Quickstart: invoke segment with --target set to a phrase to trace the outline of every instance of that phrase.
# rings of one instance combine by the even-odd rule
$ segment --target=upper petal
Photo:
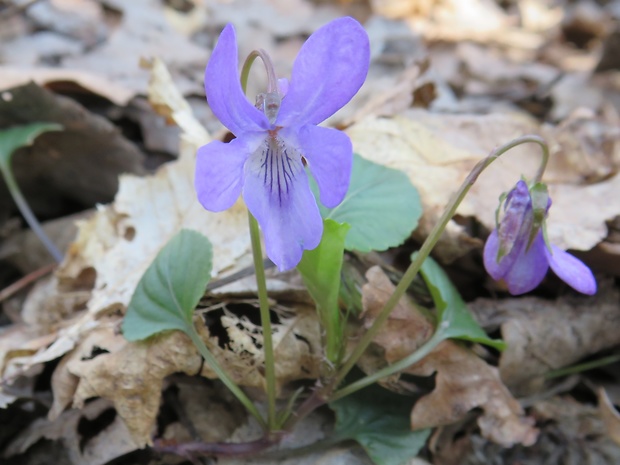
[[[255,131],[269,128],[269,124],[265,115],[252,105],[244,95],[240,83],[238,69],[238,56],[235,32],[232,25],[228,24],[223,30],[214,49],[205,71],[205,89],[209,106],[215,115],[231,132],[237,136],[241,135],[245,131]]]
[[[194,183],[198,199],[205,209],[212,211],[222,211],[231,207],[240,195],[243,182],[243,167],[253,148],[252,145],[256,146],[257,140],[252,144],[249,140],[235,139],[229,143],[225,143],[218,141],[213,141],[206,145],[199,148],[197,153],[195,177]]]
[[[514,295],[522,294],[530,291],[537,287],[544,278],[548,270],[549,266],[545,253],[546,247],[540,231],[533,241],[529,249],[525,252],[525,247],[521,249],[519,254],[510,269],[504,277],[510,293]]]
[[[546,255],[550,265],[555,274],[570,286],[577,291],[587,295],[592,295],[596,293],[597,289],[597,283],[590,269],[585,264],[575,257],[556,246],[551,245],[552,252],[545,248]]]
[[[346,134],[335,129],[307,125],[301,128],[297,134],[299,146],[303,155],[306,159],[310,170],[318,185],[322,204],[329,208],[333,208],[342,202],[347,191],[350,181],[353,159],[352,143]],[[286,133],[282,132],[284,138]]]
[[[280,271],[289,270],[296,266],[301,259],[304,249],[313,249],[318,245],[321,239],[323,225],[316,201],[310,189],[301,158],[294,148],[286,146],[280,139],[270,138],[251,156],[245,166],[245,180],[243,188],[243,196],[249,210],[256,218],[263,232],[267,255],[277,266]]]
[[[500,255],[502,257],[508,254],[519,245],[519,242],[524,240],[524,236],[529,238],[529,233],[532,221],[532,203],[527,185],[524,181],[520,180],[515,187],[509,193],[504,203],[505,212],[498,228],[498,236]]]
[[[367,33],[357,21],[349,17],[337,19],[325,25],[312,34],[302,47],[294,63],[288,92],[283,100],[276,124],[280,126],[304,125],[308,123],[317,124],[333,114],[350,100],[362,85],[368,72],[370,51]]]

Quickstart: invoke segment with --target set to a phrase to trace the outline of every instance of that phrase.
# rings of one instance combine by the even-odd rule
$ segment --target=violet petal
[[[219,141],[214,141],[198,149],[196,161],[195,179],[194,183],[198,199],[205,209],[217,212],[225,210],[231,207],[240,195],[243,181],[243,166],[252,151],[245,140],[235,139],[229,143],[223,143]]]
[[[508,256],[503,257],[498,264],[497,257],[499,246],[499,240],[497,231],[495,228],[488,237],[484,247],[483,256],[484,267],[492,278],[497,281],[502,280],[509,270],[514,260],[513,260]]]
[[[370,51],[368,37],[362,26],[354,18],[346,17],[330,22],[313,33],[302,47],[294,63],[287,95],[282,102],[276,125],[281,126],[295,126],[307,124],[317,124],[333,114],[348,102],[362,86],[368,72]]]
[[[528,251],[524,253],[522,248],[517,258],[504,278],[508,286],[509,292],[514,295],[522,294],[530,291],[537,287],[544,278],[548,270],[549,266],[545,252],[546,247],[541,232],[534,239]]]
[[[596,293],[597,289],[597,283],[590,269],[580,260],[556,246],[552,245],[552,253],[547,248],[545,250],[548,261],[554,273],[570,286],[577,291],[587,295],[592,295]]]
[[[321,239],[323,224],[314,196],[311,192],[300,154],[293,148],[285,145],[282,140],[269,138],[251,157],[245,166],[245,181],[243,189],[243,197],[250,212],[254,215],[263,231],[267,255],[276,265],[281,272],[294,268],[301,259],[304,249],[313,249],[318,245]]]
[[[333,208],[341,203],[348,189],[350,180],[353,160],[352,144],[348,136],[344,133],[334,129],[309,125],[301,128],[298,134],[298,140],[302,154],[306,159],[311,172],[318,185],[322,204],[329,208]]]
[[[240,136],[243,132],[264,130],[269,128],[269,123],[265,115],[253,106],[244,95],[240,84],[238,66],[238,56],[235,32],[233,27],[229,24],[223,30],[206,67],[204,84],[208,103],[215,116],[236,136]]]

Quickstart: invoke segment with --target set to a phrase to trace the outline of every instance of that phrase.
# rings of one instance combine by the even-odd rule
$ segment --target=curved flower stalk
[[[237,47],[234,28],[229,24],[223,30],[205,71],[205,88],[209,105],[216,116],[237,138],[228,143],[214,141],[200,148],[197,155],[195,186],[199,201],[207,210],[220,211],[231,208],[241,193],[249,210],[257,220],[263,232],[267,254],[281,271],[291,269],[299,263],[304,250],[316,248],[321,239],[323,224],[315,198],[310,189],[304,163],[318,184],[321,202],[330,209],[341,203],[348,188],[352,164],[352,145],[347,135],[337,130],[316,126],[347,103],[360,88],[366,77],[369,64],[369,41],[366,33],[360,24],[352,18],[339,18],[320,28],[305,42],[294,63],[290,83],[280,79],[275,86],[272,79],[267,93],[259,95],[255,107],[246,99],[239,81],[237,65]]]
[[[507,284],[509,292],[514,295],[526,293],[538,286],[545,276],[549,267],[565,282],[574,289],[584,294],[593,295],[597,288],[595,279],[590,269],[581,261],[556,246],[547,244],[543,235],[544,223],[551,201],[546,194],[546,187],[543,194],[535,190],[536,186],[531,191],[522,179],[507,195],[504,204],[504,215],[496,230],[492,231],[485,245],[483,258],[486,270],[495,280],[504,280]],[[541,208],[535,205],[542,204]]]

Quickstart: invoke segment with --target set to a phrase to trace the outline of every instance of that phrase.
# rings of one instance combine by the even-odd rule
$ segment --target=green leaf
[[[485,332],[472,317],[467,306],[456,289],[440,266],[431,258],[427,256],[420,271],[428,287],[438,312],[438,331],[442,331],[446,338],[454,338],[467,340],[491,346],[499,350],[503,350],[507,347],[504,341],[489,338]]]
[[[324,222],[323,235],[319,246],[312,250],[306,250],[301,261],[297,267],[311,296],[315,301],[322,326],[326,333],[326,354],[331,363],[337,363],[340,356],[343,338],[343,322],[338,303],[340,286],[340,277],[343,260],[345,238],[350,227],[346,224],[340,224],[327,218]]]
[[[0,165],[4,168],[10,167],[10,162],[12,155],[18,148],[32,144],[35,139],[42,133],[50,131],[59,131],[63,127],[54,123],[35,123],[23,126],[18,126],[0,130]]]
[[[350,184],[347,194],[341,204],[331,210],[320,206],[323,218],[349,224],[351,228],[345,242],[345,249],[364,252],[385,250],[399,245],[405,241],[416,227],[422,212],[422,208],[417,190],[410,182],[406,174],[400,171],[370,162],[355,153]]]
[[[416,456],[424,445],[430,433],[430,429],[411,431],[410,418],[410,413],[413,407],[413,398],[398,395],[390,392],[378,386],[374,385],[329,404],[330,408],[336,412],[336,423],[333,435],[342,440],[352,439],[358,442],[366,451],[376,465],[403,465]]]
[[[159,253],[140,280],[129,304],[122,326],[124,337],[131,341],[140,340],[163,331],[177,329],[187,333],[193,330],[192,316],[195,308],[203,294],[211,276],[212,262],[212,247],[208,239],[198,232],[184,229],[174,236]]]

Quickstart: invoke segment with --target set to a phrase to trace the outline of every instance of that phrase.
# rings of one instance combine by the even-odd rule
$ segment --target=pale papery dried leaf
[[[353,142],[355,151],[372,161],[404,171],[420,192],[424,212],[415,236],[424,239],[443,211],[451,196],[477,162],[491,152],[494,148],[522,135],[541,132],[538,124],[526,115],[519,113],[507,113],[484,115],[455,115],[435,114],[421,110],[413,110],[392,118],[370,118],[356,124],[347,130]],[[589,250],[607,235],[606,222],[620,213],[620,206],[612,202],[601,203],[600,199],[613,198],[620,189],[620,174],[592,185],[552,184],[548,187],[554,203],[547,229],[551,242],[565,249]],[[481,175],[457,211],[462,216],[475,217],[490,230],[495,226],[495,214],[500,194],[512,188],[522,174],[533,177],[540,159],[540,149],[531,143],[514,149],[497,161]],[[443,261],[452,261],[480,244],[467,237],[458,225],[452,222],[435,251]],[[552,166],[546,175],[551,179],[560,177],[581,180],[580,166]],[[555,141],[548,140],[553,151]],[[596,203],[597,208],[588,208]],[[437,185],[446,186],[438,190]]]
[[[511,447],[516,444],[531,445],[535,443],[538,431],[534,426],[534,420],[525,416],[520,404],[514,399],[499,377],[498,370],[490,366],[471,351],[455,342],[447,340],[443,342],[426,358],[403,372],[418,376],[429,376],[436,373],[434,390],[417,401],[411,413],[412,428],[419,429],[450,424],[462,419],[467,412],[474,408],[481,408],[484,413],[477,419],[482,435],[492,441],[507,447]]]
[[[322,353],[320,327],[316,312],[312,307],[296,306],[290,316],[280,316],[280,323],[272,325],[272,333],[276,363],[276,377],[278,390],[291,381],[318,378],[321,360],[318,354]],[[215,344],[212,338],[207,341],[209,348],[228,370],[236,382],[243,386],[261,388],[265,388],[263,344],[262,327],[254,324],[244,317],[240,317],[228,312],[221,320],[230,340],[228,349],[224,350]],[[216,377],[206,365],[203,370],[203,376]]]
[[[74,285],[80,287],[83,274],[96,272],[96,280],[85,314],[76,320],[75,324],[60,331],[58,339],[46,350],[31,360],[31,364],[40,363],[54,359],[71,350],[84,334],[98,325],[97,319],[104,315],[125,309],[141,277],[163,246],[182,228],[192,229],[207,235],[213,246],[214,260],[213,277],[235,272],[252,264],[249,235],[244,233],[247,229],[247,216],[241,200],[225,213],[206,212],[197,201],[193,186],[195,152],[198,147],[209,140],[209,135],[195,119],[189,107],[173,84],[167,71],[160,61],[155,60],[150,63],[153,73],[149,91],[160,111],[165,111],[183,130],[179,160],[164,165],[152,176],[141,178],[133,176],[121,176],[119,190],[113,205],[99,206],[97,213],[87,220],[78,222],[78,236],[67,252],[66,258],[56,273],[60,284],[59,293],[67,292]],[[254,288],[246,288],[236,290],[250,291]],[[282,283],[277,282],[278,289],[282,289]],[[236,235],[230,231],[240,231]]]

